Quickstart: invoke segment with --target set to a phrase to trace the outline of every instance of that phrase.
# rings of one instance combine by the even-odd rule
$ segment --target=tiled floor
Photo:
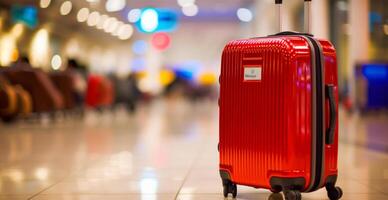
[[[169,200],[173,199],[188,200],[202,200],[223,199],[221,192],[221,185],[217,166],[218,162],[217,145],[218,135],[217,108],[215,103],[200,102],[193,104],[183,101],[171,100],[161,101],[142,107],[134,116],[122,111],[98,113],[88,111],[84,119],[74,117],[60,118],[55,122],[44,120],[32,122],[20,122],[10,125],[0,124],[0,199],[32,199],[36,200],[57,199],[114,199]],[[388,198],[388,114],[377,114],[363,117],[341,113],[341,137],[339,167],[340,174],[338,183],[345,192],[343,199],[354,200],[383,200]],[[238,199],[266,199],[270,192],[240,186]],[[305,200],[316,200],[327,199],[325,190],[309,194],[303,194]]]

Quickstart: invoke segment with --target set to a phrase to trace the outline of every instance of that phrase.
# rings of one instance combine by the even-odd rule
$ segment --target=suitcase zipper
[[[315,103],[315,113],[313,113],[315,116],[315,131],[315,140],[313,144],[315,143],[315,154],[312,158],[313,166],[315,169],[311,171],[313,172],[311,175],[312,177],[311,182],[309,187],[306,191],[310,192],[318,189],[322,186],[323,182],[324,168],[324,143],[325,139],[324,130],[324,92],[323,88],[324,82],[324,78],[323,65],[324,65],[322,52],[321,48],[318,43],[314,38],[307,36],[303,36],[309,41],[309,43],[313,49],[314,62],[315,70],[313,70],[314,75],[315,79],[313,80],[315,83],[315,102],[313,103],[313,107]]]

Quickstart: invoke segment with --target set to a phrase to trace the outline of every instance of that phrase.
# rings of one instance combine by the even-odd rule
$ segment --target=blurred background
[[[3,82],[18,86],[31,100],[32,105],[25,112],[41,113],[86,106],[95,108],[108,107],[120,103],[137,102],[138,99],[150,99],[174,93],[193,99],[204,98],[217,98],[217,78],[220,72],[220,60],[222,49],[226,42],[233,39],[267,35],[276,32],[275,6],[271,0],[257,1],[252,0],[199,2],[194,0],[164,1],[114,1],[92,0],[73,1],[45,0],[37,1],[20,0],[16,1],[1,1],[0,26],[1,30],[0,51],[0,60]],[[384,107],[388,97],[381,92],[388,72],[386,68],[388,35],[387,7],[382,0],[359,1],[327,0],[313,2],[312,32],[316,37],[329,38],[337,48],[341,97],[347,109],[379,109]],[[285,2],[283,17],[284,23],[283,30],[303,31],[303,3],[298,0],[289,0]],[[34,81],[21,78],[19,71],[27,71],[41,75]],[[106,97],[101,100],[96,96],[99,91]],[[102,88],[94,90],[93,85],[101,85]],[[46,105],[45,109],[40,109],[39,102]],[[36,91],[29,87],[43,87]],[[46,93],[44,98],[37,93]],[[377,81],[383,84],[372,84]]]
[[[73,195],[78,193],[95,200],[87,194],[112,193],[126,194],[133,198],[156,199],[158,192],[167,193],[161,198],[170,199],[190,199],[195,192],[209,194],[202,199],[217,199],[221,190],[217,169],[218,112],[217,107],[221,54],[224,46],[229,40],[269,35],[277,32],[274,0],[138,0],[0,0],[0,118],[0,199],[29,198],[57,199],[53,194]],[[341,150],[347,159],[340,163],[340,167],[350,163],[358,173],[364,173],[366,179],[372,178],[387,184],[388,170],[384,168],[388,160],[388,114],[388,3],[384,0],[317,0],[312,3],[312,32],[316,37],[329,39],[337,49],[340,99]],[[283,19],[283,30],[303,31],[303,0],[284,0]],[[386,199],[385,194],[370,189],[363,179],[354,182],[350,181],[348,187],[365,188],[366,199]],[[193,181],[190,177],[197,173],[196,168],[203,169],[198,176],[205,176],[206,181]],[[249,191],[245,198],[257,197]],[[375,164],[365,165],[372,157]],[[173,174],[177,176],[171,180],[165,177]],[[119,177],[124,182],[113,182]],[[103,181],[91,183],[89,179]]]

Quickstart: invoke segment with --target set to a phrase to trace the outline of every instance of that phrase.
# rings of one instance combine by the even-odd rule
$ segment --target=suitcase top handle
[[[311,1],[313,0],[304,0],[304,32],[307,33],[311,33],[311,12]],[[282,32],[282,19],[281,15],[282,11],[282,4],[283,0],[275,0],[275,4],[277,5],[278,23],[278,32]]]

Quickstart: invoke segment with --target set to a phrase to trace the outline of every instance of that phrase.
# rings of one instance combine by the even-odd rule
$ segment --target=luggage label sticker
[[[244,67],[244,81],[257,81],[261,80],[261,78],[262,68],[259,66],[248,66]]]

